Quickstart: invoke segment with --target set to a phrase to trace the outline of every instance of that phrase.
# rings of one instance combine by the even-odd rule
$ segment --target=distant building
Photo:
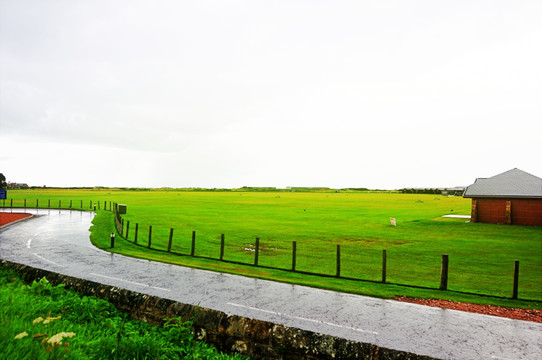
[[[9,183],[8,181],[7,185],[7,189],[25,189],[29,188],[28,184],[24,183]]]
[[[458,186],[456,187],[444,188],[440,189],[442,195],[455,196],[459,196],[463,195],[464,192],[466,187],[462,186]]]
[[[489,178],[477,178],[474,184],[467,187],[463,196],[466,198],[472,198],[471,217],[472,222],[537,226],[542,226],[542,179],[516,168]]]

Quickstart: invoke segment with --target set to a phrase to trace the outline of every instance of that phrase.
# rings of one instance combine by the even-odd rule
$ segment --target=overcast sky
[[[478,177],[489,177],[516,167],[542,178],[541,144],[542,130],[542,4],[541,0],[435,1],[248,0],[244,1],[52,1],[0,0],[0,170],[8,181],[53,186],[182,187],[303,186],[394,188],[469,185]]]

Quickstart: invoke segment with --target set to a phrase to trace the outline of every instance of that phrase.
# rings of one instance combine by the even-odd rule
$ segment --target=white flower
[[[57,320],[61,318],[61,316],[56,316],[58,317],[48,317],[42,322],[45,324],[46,324],[55,320]]]
[[[72,337],[76,335],[75,333],[71,332],[63,332],[52,336],[47,342],[53,344],[61,344],[63,338],[66,337]]]
[[[26,331],[21,333],[17,335],[16,335],[14,339],[20,339],[25,337],[29,335],[28,334]]]

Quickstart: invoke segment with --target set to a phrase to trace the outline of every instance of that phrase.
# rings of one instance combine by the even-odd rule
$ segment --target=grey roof
[[[510,197],[533,198],[542,198],[542,178],[533,175],[516,168],[489,178],[477,178],[474,184],[468,186],[463,196],[466,197]]]

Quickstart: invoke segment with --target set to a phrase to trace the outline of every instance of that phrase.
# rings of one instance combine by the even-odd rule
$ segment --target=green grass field
[[[523,306],[519,301],[467,296],[463,292],[508,297],[512,294],[514,260],[520,260],[519,299],[542,300],[542,228],[465,223],[465,219],[441,218],[446,214],[470,214],[470,200],[459,197],[389,193],[331,192],[313,193],[269,192],[124,191],[106,190],[40,190],[8,191],[18,207],[26,197],[28,207],[34,206],[38,198],[40,207],[46,207],[49,199],[55,208],[61,199],[63,208],[72,200],[72,207],[78,208],[83,199],[83,207],[88,209],[91,201],[111,201],[127,205],[128,213],[122,217],[130,223],[129,242],[118,240],[114,251],[135,256],[199,267],[351,292],[386,297],[401,295],[458,299],[484,303],[496,303]],[[439,288],[441,255],[449,254],[448,292],[304,275],[297,273],[238,265],[168,254],[133,246],[135,222],[139,226],[138,243],[147,245],[149,225],[152,225],[152,248],[167,249],[170,228],[174,228],[172,252],[190,254],[192,230],[197,232],[196,255],[219,258],[221,233],[225,235],[224,259],[251,264],[254,258],[253,246],[256,236],[260,238],[259,265],[292,269],[292,240],[297,242],[296,270],[336,275],[336,245],[341,246],[341,276],[380,282],[382,267],[382,250],[387,250],[387,282],[420,287]],[[113,228],[113,217],[104,212],[97,217],[92,241],[105,248],[109,246],[108,232]],[[397,218],[397,227],[390,226],[389,217]]]

